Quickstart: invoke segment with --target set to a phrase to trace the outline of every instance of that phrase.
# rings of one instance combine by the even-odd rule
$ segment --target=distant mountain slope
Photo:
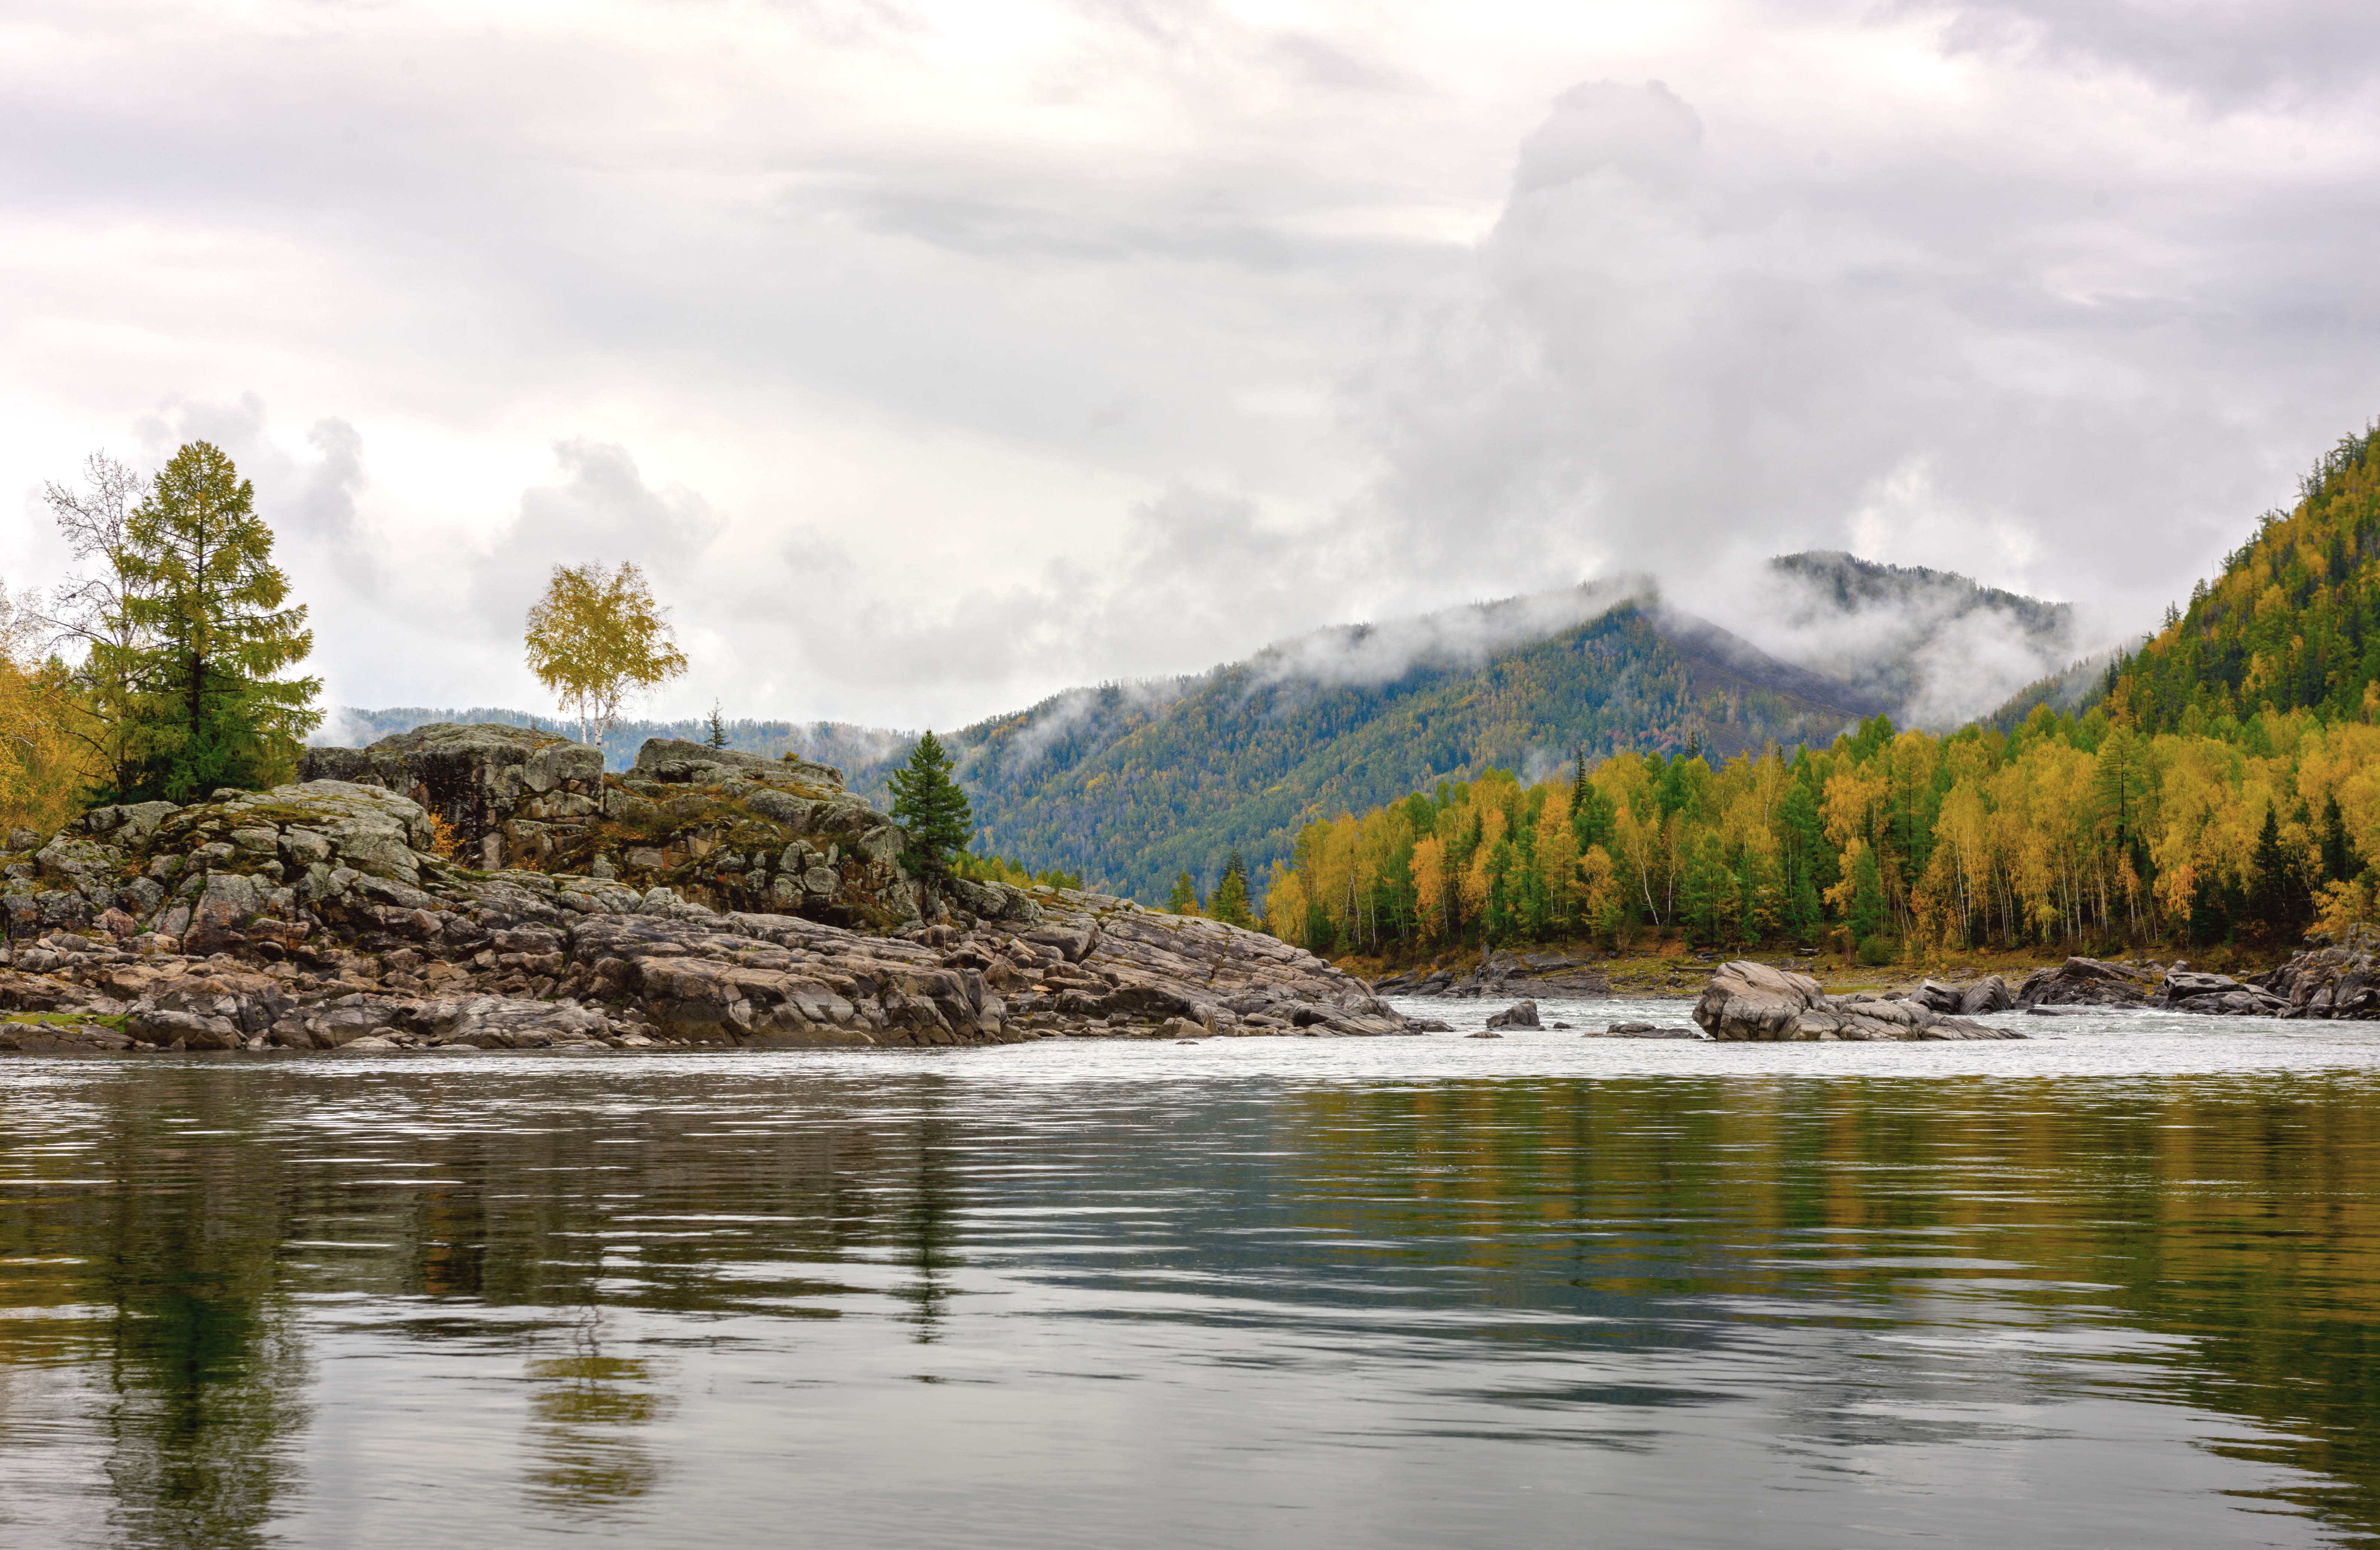
[[[875,765],[895,748],[905,753],[915,734],[829,722],[805,724],[723,718],[728,748],[772,758],[787,752],[845,769]],[[556,715],[494,707],[445,708],[399,707],[377,710],[340,707],[330,712],[312,741],[323,745],[358,746],[424,725],[440,722],[537,726],[576,738],[577,723]],[[667,721],[638,719],[617,722],[604,744],[606,768],[618,774],[630,768],[643,741],[655,737],[703,741],[710,730],[705,718]]]
[[[2080,716],[2103,700],[2110,685],[2111,670],[2122,654],[2112,649],[2071,664],[2063,670],[2024,686],[1989,714],[1976,718],[1977,725],[2006,735],[2014,733],[2036,707],[2046,706],[2055,714]]]
[[[1159,898],[1180,870],[1209,881],[1232,848],[1261,870],[1316,816],[1378,804],[1444,778],[1466,778],[1490,765],[1520,769],[1624,748],[1706,751],[1714,759],[1766,744],[1823,741],[1884,706],[1880,700],[1771,658],[1710,623],[1637,597],[1536,639],[1470,656],[1458,644],[1495,631],[1441,629],[1420,638],[1439,642],[1401,662],[1378,648],[1379,630],[1321,631],[1192,678],[1075,691],[949,735],[987,847],[1038,866],[1057,865],[1145,899]],[[880,784],[890,764],[854,773],[856,787]],[[1534,598],[1475,612],[1545,606]]]
[[[1990,587],[1956,573],[1879,564],[1840,552],[1818,551],[1781,556],[1769,562],[1770,575],[1781,585],[1746,630],[1763,649],[1815,672],[1851,685],[1885,702],[1900,725],[1949,730],[1988,713],[2024,685],[2057,673],[2083,653],[2072,608]]]
[[[945,734],[978,822],[978,844],[1037,869],[1058,867],[1153,903],[1182,870],[1208,884],[1234,848],[1257,874],[1315,818],[1376,806],[1443,779],[1468,779],[1490,765],[1523,771],[1625,748],[1676,752],[1695,747],[1716,760],[1768,744],[1822,743],[1878,713],[1905,719],[1910,695],[1939,694],[1942,677],[1978,640],[2031,641],[2009,662],[2070,629],[2066,611],[1939,572],[1877,566],[1843,555],[1814,555],[1772,562],[1784,588],[1756,616],[1771,636],[1780,613],[1802,620],[1793,662],[1667,602],[1645,580],[1604,583],[1297,637],[1199,676],[1065,691],[1030,708]],[[883,803],[888,775],[908,752],[912,735],[845,725],[730,721],[729,746],[770,755],[788,750],[845,768],[853,790]],[[346,712],[355,741],[429,719],[527,720],[515,712]],[[607,762],[623,766],[647,736],[701,737],[700,722],[622,723],[607,745]]]
[[[2199,583],[2186,609],[2170,610],[2164,629],[2123,662],[2107,701],[2111,713],[2145,731],[2211,729],[2226,718],[2244,718],[2264,708],[2317,707],[2338,719],[2361,719],[2380,711],[2380,423],[2344,440],[2301,482],[2301,499],[2290,514],[2266,513],[2255,536],[2228,557],[2214,584]]]

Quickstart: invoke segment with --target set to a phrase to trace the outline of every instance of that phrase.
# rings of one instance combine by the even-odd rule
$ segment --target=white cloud
[[[33,495],[94,448],[214,433],[255,480],[314,618],[333,693],[369,703],[539,703],[518,657],[517,617],[552,562],[636,557],[674,608],[695,668],[650,708],[946,726],[1082,683],[1190,672],[1318,629],[1652,568],[1677,602],[1740,629],[1765,608],[1752,561],[1798,546],[1840,546],[2075,601],[2109,630],[2184,592],[2319,448],[2371,414],[2380,282],[2362,257],[2380,201],[2380,112],[2371,8],[2337,3],[1755,4],[1508,12],[1322,3],[1277,26],[1231,7],[936,0],[466,11],[433,6],[188,7],[145,0],[55,0],[0,15],[0,78],[19,153],[0,166],[0,467],[26,518],[0,539],[0,573],[22,586],[57,568]]]

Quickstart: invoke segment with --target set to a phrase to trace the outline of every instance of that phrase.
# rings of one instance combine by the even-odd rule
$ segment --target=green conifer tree
[[[905,765],[889,777],[893,798],[891,813],[907,833],[908,843],[902,862],[916,875],[941,875],[947,872],[950,855],[964,848],[972,836],[972,812],[967,798],[951,775],[952,762],[932,731],[927,730],[913,750]]]
[[[1208,899],[1208,913],[1211,918],[1227,924],[1253,929],[1255,923],[1249,897],[1245,862],[1236,848],[1230,855],[1224,872]]]
[[[1862,848],[1854,866],[1853,876],[1853,893],[1847,919],[1856,946],[1864,946],[1877,936],[1886,922],[1888,910],[1880,870],[1873,848]]]
[[[1201,902],[1193,878],[1186,869],[1180,873],[1172,888],[1166,907],[1169,911],[1177,915],[1195,916],[1202,913]]]
[[[266,787],[291,774],[304,737],[322,719],[312,706],[321,680],[277,677],[311,652],[304,605],[287,606],[287,578],[272,562],[273,533],[253,511],[253,489],[220,449],[195,441],[177,451],[127,520],[119,568],[128,582],[124,609],[138,637],[128,644],[93,643],[100,670],[133,687],[131,752],[115,799],[192,800],[219,787]]]
[[[715,749],[724,749],[728,747],[728,737],[723,722],[720,703],[715,698],[713,707],[708,719],[708,730],[705,739],[706,746]]]
[[[2326,799],[2323,820],[2321,846],[2325,873],[2328,881],[2350,881],[2362,869],[2351,840],[2346,829],[2343,812],[2334,793]]]
[[[2279,838],[2276,804],[2268,804],[2253,856],[2254,875],[2249,890],[2248,911],[2257,925],[2282,942],[2293,939],[2311,915],[2311,894]]]

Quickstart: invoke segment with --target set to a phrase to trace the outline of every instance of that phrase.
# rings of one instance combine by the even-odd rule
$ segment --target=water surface
[[[66,1058],[0,1063],[0,1542],[11,1545],[946,1544],[2296,1545],[2380,1543],[2374,1311],[2380,1308],[2380,1031],[2142,1014],[2011,1021],[2027,1044],[1765,1046],[1513,1037],[1057,1044],[938,1053]],[[1548,1021],[1684,1020],[1682,1003],[1547,1003]],[[1437,1002],[1427,1011],[1475,1028],[1492,1006]]]

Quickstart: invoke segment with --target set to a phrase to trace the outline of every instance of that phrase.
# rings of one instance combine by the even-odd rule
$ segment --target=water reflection
[[[662,1477],[662,1469],[644,1431],[674,1407],[673,1397],[662,1390],[655,1361],[604,1354],[600,1318],[590,1313],[569,1332],[569,1354],[530,1358],[524,1372],[530,1387],[528,1449],[535,1461],[528,1474],[528,1500],[538,1509],[572,1518],[606,1516],[650,1493]]]
[[[544,1530],[629,1544],[738,1543],[786,1528],[880,1543],[1443,1543],[1488,1523],[1508,1536],[1572,1538],[1585,1521],[1617,1542],[2153,1544],[2365,1544],[2379,1534],[2380,1081],[2325,1070],[2124,1079],[1803,1080],[1768,1075],[1348,1081],[1195,1071],[1068,1050],[1107,1068],[846,1058],[588,1062],[20,1063],[0,1070],[0,1428],[19,1480],[0,1508],[0,1542],[138,1546],[474,1543]]]

